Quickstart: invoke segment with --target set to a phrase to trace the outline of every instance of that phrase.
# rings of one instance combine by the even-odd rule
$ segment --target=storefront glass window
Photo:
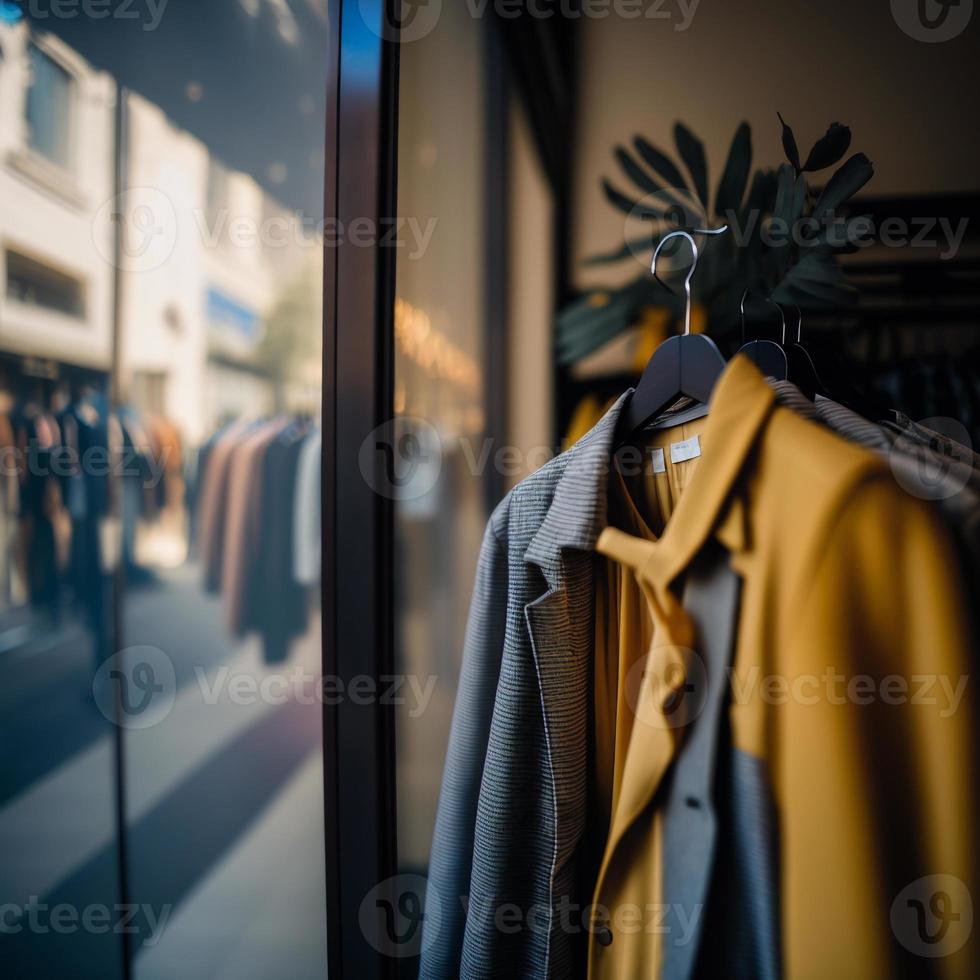
[[[324,140],[327,39],[326,5],[318,0],[215,0],[205,5],[133,5],[134,17],[56,17],[53,8],[0,18],[0,449],[4,454],[0,494],[0,902],[26,928],[4,939],[4,974],[106,978],[155,978],[219,976],[321,978],[326,974],[319,556]],[[75,929],[41,928],[56,906]],[[124,914],[135,933],[112,928]]]
[[[400,57],[398,211],[405,230],[397,256],[395,320],[395,409],[406,434],[415,436],[418,453],[405,464],[413,467],[413,478],[396,502],[395,579],[397,670],[406,677],[404,702],[398,707],[397,751],[398,851],[402,872],[425,874],[458,675],[466,611],[487,514],[482,471],[477,458],[487,423],[484,377],[486,224],[483,211],[485,168],[484,25],[461,5],[449,5],[430,34],[402,46]]]

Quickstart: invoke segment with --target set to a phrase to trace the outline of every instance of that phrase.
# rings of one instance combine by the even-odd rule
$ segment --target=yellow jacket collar
[[[740,507],[736,504],[717,529],[716,522],[759,432],[775,404],[775,395],[755,366],[743,355],[737,355],[725,368],[714,389],[704,436],[704,451],[697,472],[679,502],[660,540],[651,544],[657,556],[656,564],[666,585],[685,568],[714,528],[730,551],[744,546]],[[620,414],[631,392],[623,394],[591,431],[564,454],[549,463],[563,467],[549,510],[525,552],[525,560],[539,565],[552,589],[560,586],[562,550],[571,549],[590,551],[596,547],[600,532],[608,524],[607,493],[614,436]]]
[[[715,388],[703,437],[702,457],[689,485],[681,496],[660,538],[655,541],[635,539],[614,528],[605,528],[596,544],[599,550],[629,564],[660,588],[666,588],[689,564],[713,531],[730,551],[742,551],[748,543],[744,508],[740,498],[731,496],[737,480],[764,424],[775,405],[774,392],[748,358],[739,354],[726,367]]]

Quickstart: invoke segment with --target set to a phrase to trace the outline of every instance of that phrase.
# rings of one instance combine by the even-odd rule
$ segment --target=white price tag
[[[670,454],[672,463],[678,463],[690,460],[699,457],[701,454],[699,435],[695,435],[681,442],[671,444],[670,449]]]

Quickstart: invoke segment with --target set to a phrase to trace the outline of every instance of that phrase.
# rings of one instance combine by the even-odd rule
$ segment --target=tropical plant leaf
[[[662,189],[660,185],[637,163],[622,146],[617,146],[614,151],[615,156],[621,168],[628,178],[642,191],[647,194],[658,194]]]
[[[797,175],[790,164],[782,164],[777,172],[776,194],[772,212],[773,223],[770,227],[770,232],[774,240],[775,264],[778,272],[784,272],[791,261],[794,227],[802,214],[806,188],[805,179],[802,174]]]
[[[776,113],[782,127],[782,143],[787,159],[794,169],[797,174],[801,171],[799,152],[794,134],[791,128],[784,120],[780,113]]]
[[[835,164],[842,159],[851,142],[851,128],[834,121],[830,126],[825,134],[812,147],[801,169],[807,172],[813,172],[825,169]]]
[[[585,258],[583,264],[589,266],[609,264],[622,260],[643,251],[653,251],[658,239],[651,236],[628,240],[619,248],[609,252],[592,255]]]
[[[665,186],[687,190],[687,184],[681,173],[672,160],[642,137],[636,135],[633,142],[635,149],[644,162],[659,176],[666,182]]]
[[[708,205],[708,187],[707,166],[703,144],[682,123],[677,122],[674,127],[675,142],[679,153],[690,174],[698,197],[707,211]]]
[[[856,239],[865,236],[873,230],[872,215],[865,214],[850,217],[845,220],[837,220],[821,228],[808,245],[816,249],[821,249],[851,253],[859,250],[860,246],[856,244]]]
[[[748,230],[747,225],[754,211],[756,218],[752,229],[753,233],[758,230],[762,213],[770,210],[775,193],[777,178],[776,172],[769,170],[764,171],[760,170],[754,174],[750,188],[740,215],[740,221],[743,231]]]
[[[771,213],[776,190],[777,176],[775,170],[756,171],[740,216],[738,232],[745,245],[736,249],[735,266],[728,271],[727,278],[742,283],[764,279],[765,259],[762,237],[765,215]]]
[[[598,316],[620,303],[642,298],[649,292],[649,287],[657,285],[648,274],[644,273],[622,287],[592,290],[569,304],[559,315],[558,319],[562,334],[571,337],[588,329],[588,325]],[[644,282],[648,288],[644,291]]]
[[[789,213],[791,201],[795,184],[795,174],[791,165],[783,163],[776,172],[776,195],[772,210],[774,216],[784,216]]]
[[[630,199],[615,188],[605,177],[602,181],[602,187],[607,200],[625,214],[644,219],[656,219],[662,216],[664,208],[649,205]]]
[[[737,328],[739,298],[747,283],[781,303],[812,309],[842,307],[854,302],[858,292],[845,280],[838,255],[859,249],[854,239],[868,232],[863,216],[842,217],[828,227],[825,220],[862,188],[874,171],[862,153],[852,156],[830,177],[812,210],[805,174],[837,165],[850,148],[850,129],[834,122],[811,149],[802,167],[793,131],[779,115],[788,164],[777,170],[752,170],[751,132],[743,122],[736,131],[716,190],[713,214],[740,221],[733,234],[705,249],[694,285],[696,300],[707,308],[712,331],[720,335]],[[612,251],[591,256],[584,261],[593,267],[650,254],[666,229],[706,227],[708,210],[707,166],[702,143],[680,122],[673,129],[679,157],[690,179],[674,161],[639,135],[628,145],[613,148],[617,163],[630,182],[625,194],[606,179],[601,184],[608,201],[625,214],[658,222],[646,234],[628,240]],[[556,319],[556,351],[561,363],[574,363],[635,324],[639,309],[645,305],[664,306],[679,315],[683,309],[682,291],[666,291],[646,271],[620,288],[593,291],[563,309]],[[821,222],[806,241],[798,242],[790,233],[806,210]],[[779,238],[768,243],[761,231],[773,228],[776,218],[785,223],[786,247],[779,247]],[[654,197],[633,200],[640,193]]]
[[[802,173],[797,176],[793,190],[791,216],[791,223],[795,224],[802,217],[807,194],[807,183]]]
[[[834,173],[823,190],[814,208],[813,215],[818,221],[833,213],[867,183],[873,175],[873,166],[865,154],[857,153],[850,157],[841,168]]]
[[[810,252],[805,255],[787,271],[773,295],[777,302],[795,302],[799,305],[822,306],[840,306],[847,305],[855,300],[857,292],[844,278],[842,269],[832,254],[816,252]]]
[[[845,283],[843,272],[833,257],[818,253],[807,253],[793,266],[792,274],[795,279],[826,283]]]
[[[617,301],[600,308],[584,308],[580,310],[566,310],[561,313],[558,325],[557,348],[559,352],[572,350],[579,351],[604,343],[608,336],[604,331],[609,324],[615,322],[624,323],[630,314],[631,306],[624,301]],[[574,312],[579,314],[576,319],[568,319]]]
[[[596,305],[594,301],[595,293],[574,302],[557,316],[557,346],[558,360],[564,364],[572,363],[586,356],[631,326],[635,321],[637,309],[644,304],[657,301],[655,297],[662,294],[662,290],[648,275],[644,274],[621,288],[607,292],[605,304]]]
[[[774,301],[782,305],[796,305],[802,308],[835,308],[853,304],[857,298],[857,289],[845,283],[823,283],[793,277],[794,266],[771,294]]]
[[[731,212],[737,212],[743,198],[751,169],[752,155],[751,130],[747,122],[742,122],[738,128],[732,142],[724,169],[717,189],[715,201],[715,214],[722,217]]]
[[[649,196],[656,197],[654,201],[647,200],[643,202],[653,211],[664,213],[670,207],[680,208],[686,215],[691,209],[685,198],[693,199],[686,187],[675,187],[663,186],[651,177],[630,155],[624,147],[616,147],[614,151],[617,161],[624,172],[634,183]]]

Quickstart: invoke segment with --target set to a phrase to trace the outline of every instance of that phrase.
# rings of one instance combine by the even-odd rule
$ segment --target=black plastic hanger
[[[742,337],[742,344],[738,352],[746,354],[756,365],[764,376],[785,380],[788,378],[789,364],[784,346],[775,341],[764,339],[745,340],[745,302],[750,292],[747,287],[741,297],[740,306]],[[785,344],[785,317],[781,308],[767,296],[765,301],[773,304],[779,312],[782,322],[782,339]]]
[[[658,346],[651,357],[632,395],[620,414],[615,441],[616,448],[632,441],[649,423],[682,397],[688,397],[700,402],[709,401],[717,380],[727,364],[716,344],[705,334],[691,334],[691,281],[698,263],[699,251],[693,236],[685,230],[677,230],[663,237],[654,253],[651,270],[656,278],[657,258],[664,245],[673,238],[682,237],[688,241],[692,250],[692,262],[684,281],[686,301],[684,334],[667,338]],[[717,235],[727,231],[727,225],[715,230],[693,229],[698,234]]]
[[[789,365],[788,377],[804,394],[812,402],[817,393],[829,398],[829,391],[821,380],[810,353],[802,343],[802,312],[800,307],[796,305],[797,321],[796,340],[784,344]]]

